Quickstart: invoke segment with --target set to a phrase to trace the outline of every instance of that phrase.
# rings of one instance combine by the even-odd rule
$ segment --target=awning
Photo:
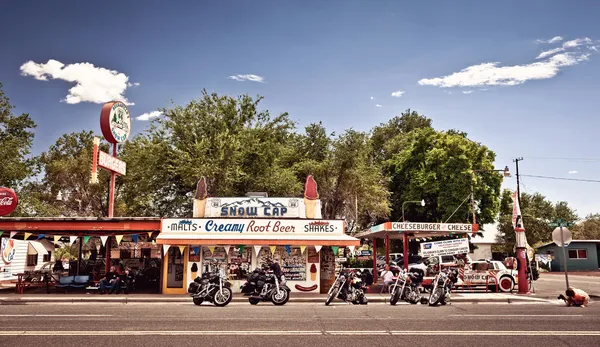
[[[323,246],[360,246],[360,240],[345,234],[339,235],[307,235],[299,238],[298,235],[257,235],[239,234],[239,237],[232,237],[232,233],[222,233],[206,234],[185,232],[179,233],[162,233],[158,235],[156,240],[157,244],[176,245],[267,245],[314,246],[318,245]]]
[[[38,255],[40,254],[44,255],[48,253],[48,252],[44,246],[40,243],[35,241],[30,241],[28,244],[28,248],[27,255]]]
[[[437,223],[415,222],[387,222],[372,227],[368,230],[357,234],[356,238],[364,238],[368,239],[383,238],[387,236],[391,239],[402,239],[406,233],[409,239],[428,237],[432,237],[453,235],[476,234],[479,230],[478,224],[450,223]]]

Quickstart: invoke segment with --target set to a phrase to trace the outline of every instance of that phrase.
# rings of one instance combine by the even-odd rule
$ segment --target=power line
[[[560,160],[573,161],[594,162],[600,162],[600,158],[587,158],[567,157],[524,157],[528,159],[541,160]]]
[[[555,177],[549,176],[529,175],[521,174],[521,176],[535,178],[548,179],[559,180],[574,181],[585,182],[600,183],[600,180],[581,179],[571,178]]]

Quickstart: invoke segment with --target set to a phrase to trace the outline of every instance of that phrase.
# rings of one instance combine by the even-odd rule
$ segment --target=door
[[[185,248],[182,253],[178,246],[171,246],[165,256],[163,271],[163,294],[186,294],[187,261]]]

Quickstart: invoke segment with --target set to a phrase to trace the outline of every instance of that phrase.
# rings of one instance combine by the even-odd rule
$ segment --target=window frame
[[[569,249],[567,255],[569,260],[587,260],[588,258],[588,250],[584,248],[579,248],[575,249]],[[571,256],[571,252],[574,252],[576,256],[574,257]],[[584,257],[582,257],[580,256],[580,252],[582,252],[584,253]]]
[[[28,254],[26,260],[26,266],[37,266],[38,264],[38,254]],[[32,260],[33,260],[34,258],[34,261],[29,261]]]

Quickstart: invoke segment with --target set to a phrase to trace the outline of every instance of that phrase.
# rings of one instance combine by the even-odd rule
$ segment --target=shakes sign
[[[193,219],[163,219],[161,222],[161,233],[179,233],[210,234],[220,233],[264,235],[270,235],[293,234],[299,235],[318,234],[344,234],[344,222],[341,220],[330,220],[266,219],[262,218],[252,219]]]

